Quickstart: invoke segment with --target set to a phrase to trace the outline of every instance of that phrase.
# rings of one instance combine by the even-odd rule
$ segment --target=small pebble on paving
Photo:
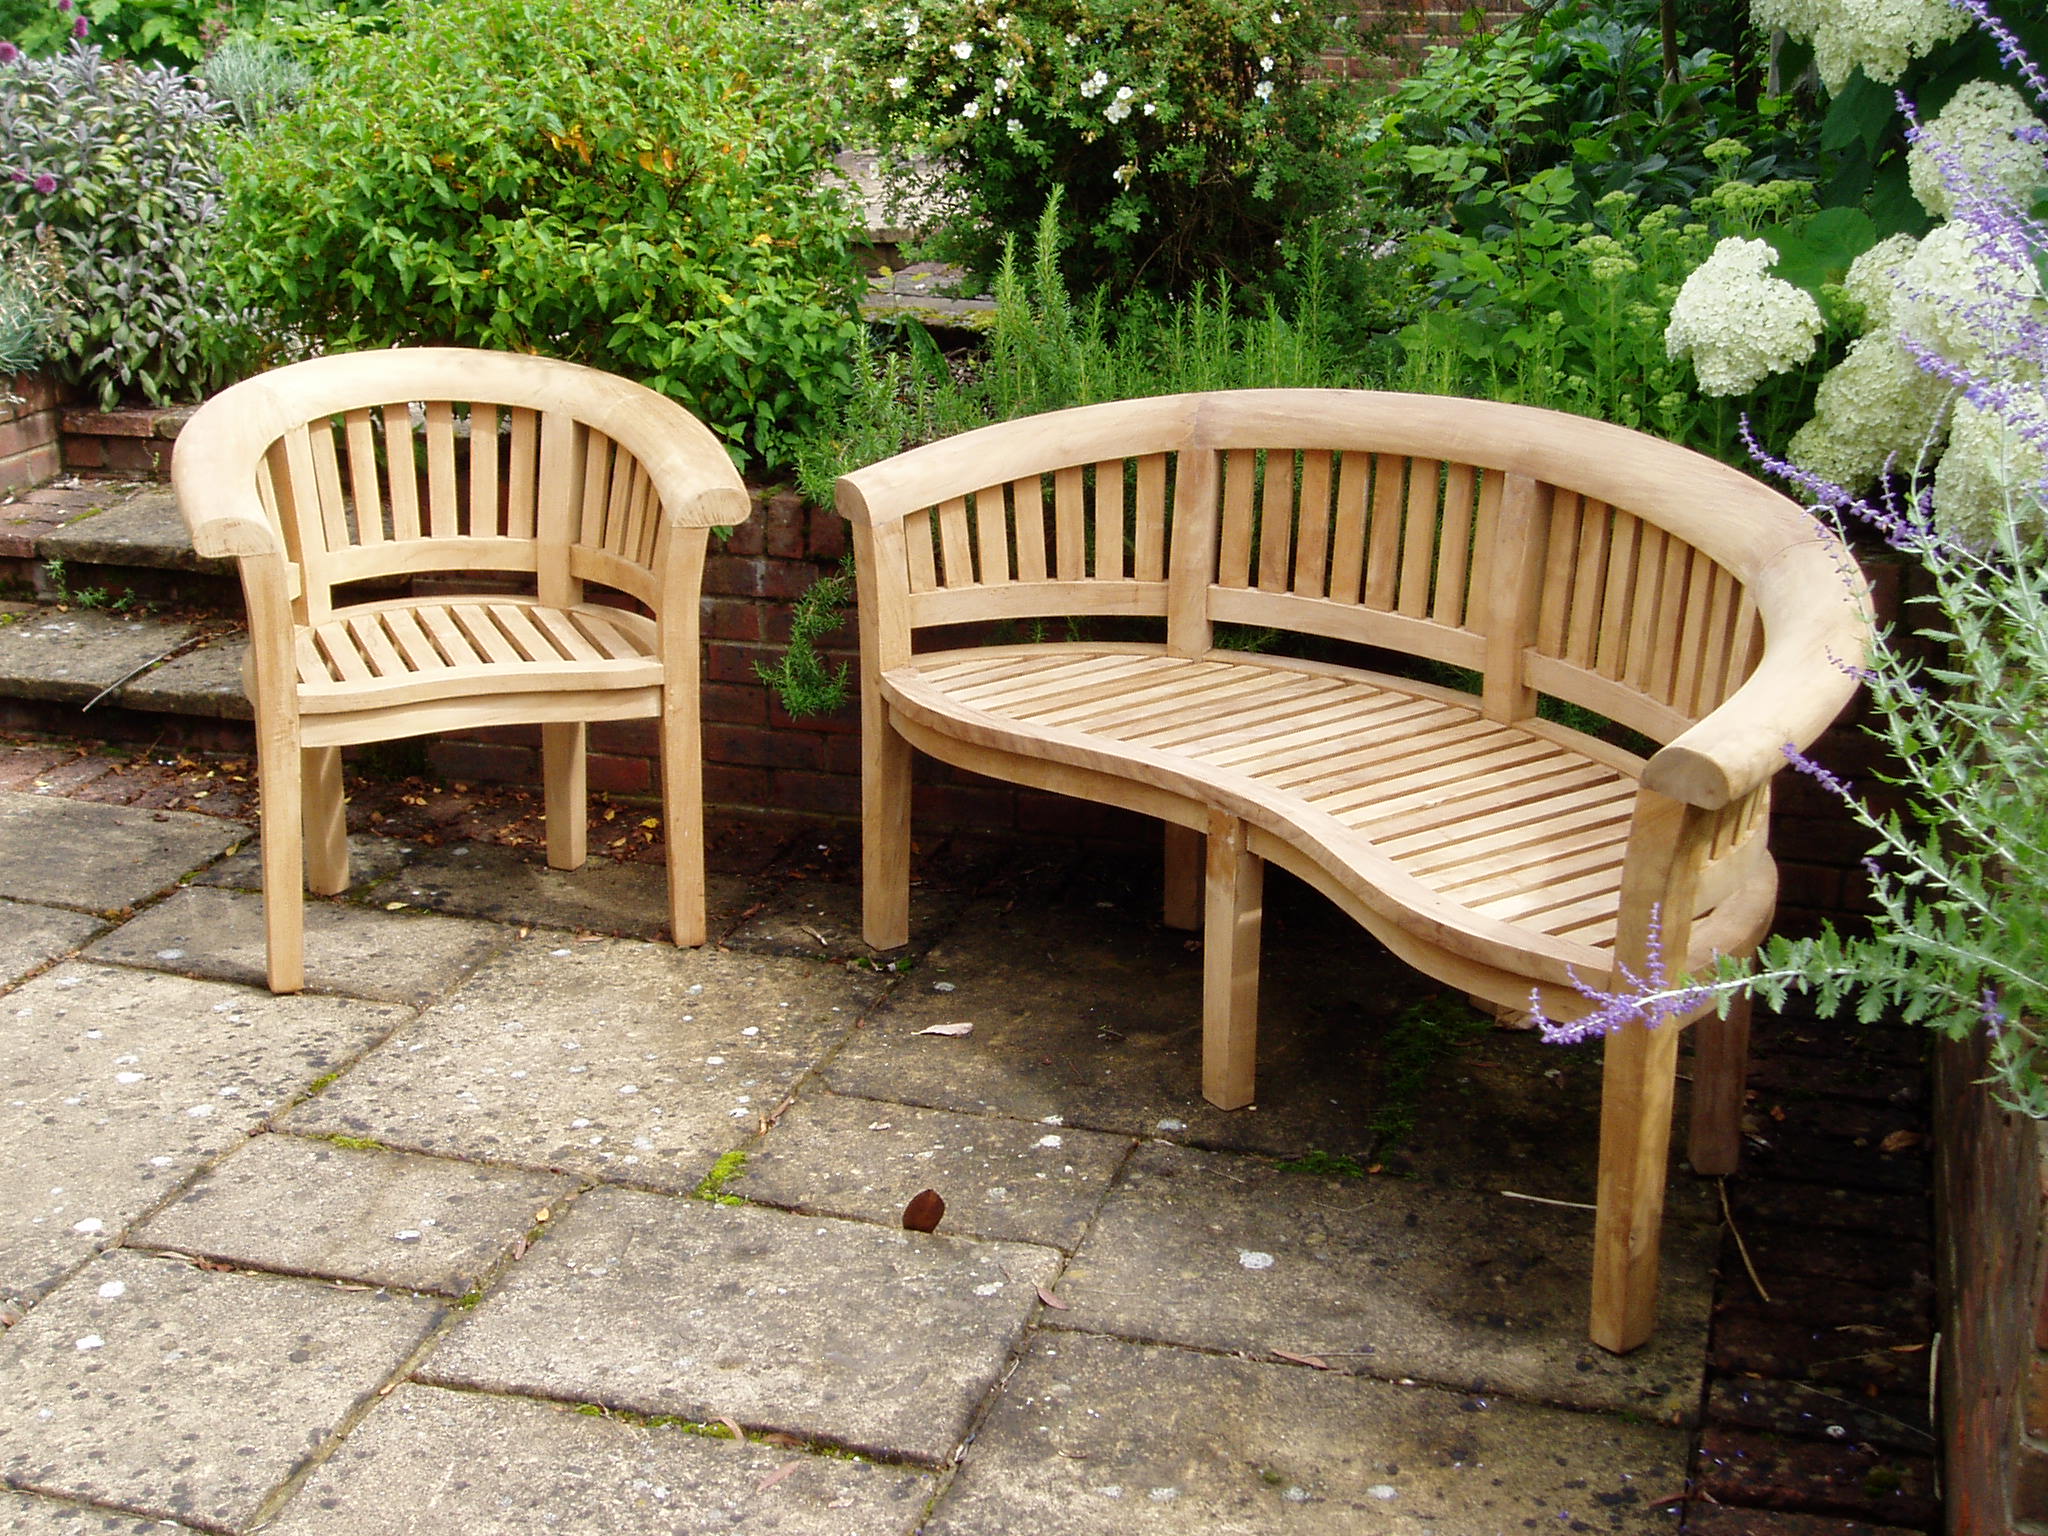
[[[756,1529],[786,1536],[906,1536],[918,1526],[934,1486],[930,1474],[756,1443],[738,1445],[668,1425],[633,1424],[552,1404],[407,1384],[381,1403],[295,1496],[267,1536],[530,1536],[540,1529],[563,1536],[696,1536]]]
[[[1651,1341],[1625,1357],[1611,1355],[1586,1341],[1593,1213],[1506,1199],[1491,1191],[1419,1190],[1406,1181],[1286,1173],[1250,1159],[1154,1143],[1136,1151],[1061,1283],[1070,1309],[1047,1318],[1049,1324],[1228,1351],[1333,1354],[1332,1364],[1382,1377],[1406,1377],[1582,1408],[1634,1413],[1659,1422],[1691,1422],[1699,1407],[1716,1233],[1667,1223],[1658,1329]]]
[[[394,912],[311,899],[304,907],[308,990],[400,1003],[421,1003],[441,993],[506,944],[510,933],[496,925],[428,914]],[[91,946],[87,957],[259,985],[264,981],[266,958],[262,899],[258,894],[193,886],[179,891]]]
[[[1018,1244],[984,1243],[749,1207],[601,1189],[580,1199],[488,1298],[425,1360],[419,1378],[446,1386],[537,1395],[708,1422],[726,1416],[748,1429],[781,1431],[896,1460],[936,1466],[958,1447],[984,1397],[996,1385],[1059,1265],[1057,1252]]]
[[[0,897],[97,912],[127,907],[176,884],[181,876],[221,854],[248,835],[239,824],[188,813],[96,804],[57,796],[0,791]]]
[[[247,1527],[272,1494],[421,1343],[441,1309],[422,1299],[293,1280],[200,1270],[184,1262],[121,1252],[101,1256],[0,1337],[0,1477],[16,1487],[103,1503],[123,1510],[231,1529]]]
[[[1497,1536],[1520,1531],[1593,1531],[1637,1536],[1678,1531],[1676,1496],[1684,1487],[1684,1432],[1504,1400],[1084,1336],[1038,1337],[978,1436],[974,1452],[938,1506],[927,1536],[1124,1536],[1202,1532],[1225,1536]]]
[[[48,971],[10,993],[0,1014],[0,1166],[15,1172],[0,1181],[0,1297],[32,1297],[98,1249],[110,1244],[203,1163],[234,1147],[293,1096],[373,1043],[406,1016],[397,1008],[331,998],[284,997],[166,974],[73,963]]]
[[[245,1267],[335,1278],[459,1296],[471,1289],[576,1183],[566,1177],[487,1168],[456,1161],[266,1134],[226,1158],[138,1230],[131,1241],[140,1246],[172,1249]]]
[[[1038,1243],[1069,1250],[1078,1242],[1133,1141],[1056,1124],[957,1114],[822,1093],[798,1100],[748,1153],[744,1169],[724,1186],[730,1194],[806,1212],[895,1223],[908,1201],[926,1187],[938,1190],[946,1204],[941,1230],[954,1235]]]
[[[666,1190],[693,1190],[722,1154],[749,1139],[797,1081],[854,1022],[878,989],[873,979],[813,964],[629,941],[580,941],[568,935],[536,931],[291,1116],[285,1128],[306,1133],[358,1136],[408,1150],[549,1168]]]

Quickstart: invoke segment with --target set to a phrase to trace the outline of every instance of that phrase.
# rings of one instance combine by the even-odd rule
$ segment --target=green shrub
[[[279,45],[246,35],[237,35],[228,39],[206,59],[196,72],[207,90],[230,105],[244,128],[253,130],[298,100],[311,84],[312,70]]]
[[[1200,278],[1224,275],[1241,284],[1259,281],[1276,265],[1276,242],[1344,209],[1352,179],[1348,134],[1354,117],[1351,91],[1311,77],[1317,56],[1345,36],[1327,7],[1272,0],[823,0],[852,91],[883,146],[897,157],[931,156],[966,215],[948,223],[941,247],[983,273],[993,270],[1005,237],[1031,227],[1055,190],[1063,191],[1062,240],[1069,277],[1185,292]]]
[[[19,235],[0,234],[0,400],[6,400],[6,379],[35,369],[48,357],[53,336],[62,316],[62,268],[53,258]]]
[[[833,145],[815,86],[785,69],[789,51],[744,0],[444,0],[408,11],[393,32],[342,37],[300,106],[230,151],[220,267],[241,299],[335,348],[448,342],[549,353],[631,375],[683,400],[720,431],[767,446],[781,429],[803,426],[846,385],[855,330],[849,213],[820,183]]]
[[[106,60],[92,45],[76,45],[50,60],[21,57],[0,65],[0,162],[13,173],[0,176],[0,228],[38,232],[64,267],[67,306],[59,314],[50,350],[55,372],[91,390],[106,407],[137,395],[158,404],[197,396],[218,379],[237,329],[203,262],[221,188],[213,135],[224,110],[176,70]]]

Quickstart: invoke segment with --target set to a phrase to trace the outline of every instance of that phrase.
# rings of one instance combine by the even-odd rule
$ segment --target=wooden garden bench
[[[1776,880],[1766,841],[1771,776],[1833,720],[1852,694],[1867,632],[1860,578],[1816,522],[1785,498],[1723,464],[1631,431],[1567,415],[1486,402],[1348,391],[1242,391],[1118,402],[1000,424],[910,451],[842,478],[837,500],[856,531],[862,652],[865,939],[880,949],[907,941],[911,748],[985,775],[1133,809],[1166,822],[1166,920],[1204,930],[1204,1096],[1225,1109],[1252,1101],[1263,863],[1272,861],[1319,888],[1400,958],[1492,1004],[1574,1019],[1590,1007],[1574,986],[1667,968],[1673,976],[1755,948],[1772,918]],[[1605,1041],[1591,1336],[1611,1351],[1629,1350],[1651,1333],[1679,1028],[1626,1028]],[[1747,1019],[1698,1021],[1691,1161],[1700,1172],[1729,1172],[1737,1156]],[[1660,745],[1648,758],[1538,714],[1540,695],[1588,709]],[[1316,660],[1218,647],[1219,623],[1310,637]],[[1403,657],[1463,671],[1471,690],[1415,679]],[[1139,638],[1072,639],[1069,619]]]
[[[688,410],[642,386],[568,361],[467,349],[391,349],[319,357],[241,382],[207,402],[180,433],[171,471],[179,504],[199,554],[237,559],[250,622],[246,678],[257,735],[268,985],[278,993],[304,986],[302,886],[330,895],[349,885],[340,767],[341,747],[462,728],[538,723],[542,740],[548,863],[573,870],[586,859],[585,742],[587,722],[649,718],[659,721],[671,930],[678,945],[702,944],[706,930],[698,714],[698,604],[709,528],[744,521],[751,501],[723,446]]]

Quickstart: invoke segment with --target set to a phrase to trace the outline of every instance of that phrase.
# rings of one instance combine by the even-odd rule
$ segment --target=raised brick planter
[[[132,408],[106,411],[78,408],[63,410],[61,420],[63,467],[81,475],[115,475],[130,478],[167,478],[171,451],[178,431],[197,407],[189,405],[157,408]]]
[[[34,486],[59,474],[62,469],[59,425],[64,396],[63,387],[43,375],[27,375],[11,378],[0,377],[0,394],[15,398],[0,400],[0,495]]]

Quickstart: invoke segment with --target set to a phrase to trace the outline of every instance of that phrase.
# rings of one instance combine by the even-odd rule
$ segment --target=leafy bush
[[[206,59],[196,72],[206,88],[216,97],[230,105],[244,129],[254,129],[295,102],[310,86],[313,72],[279,45],[244,34],[228,38]]]
[[[930,156],[965,210],[944,232],[943,249],[983,273],[993,270],[1006,235],[1030,228],[1056,189],[1064,192],[1061,233],[1067,272],[1080,281],[1139,282],[1158,291],[1184,292],[1203,276],[1253,283],[1274,268],[1277,241],[1345,208],[1352,179],[1347,141],[1355,116],[1351,92],[1312,77],[1317,56],[1345,35],[1327,8],[1283,0],[823,0],[854,98],[901,170],[912,156]]]
[[[216,216],[220,183],[212,132],[225,111],[176,70],[109,61],[94,46],[78,44],[53,59],[16,58],[0,68],[0,228],[41,232],[64,267],[68,307],[59,315],[51,350],[57,372],[91,390],[108,407],[135,393],[156,404],[197,396],[217,380],[236,333],[231,316],[205,270],[204,251]]]
[[[388,0],[211,0],[0,0],[0,36],[35,57],[59,53],[74,40],[91,41],[112,58],[189,68],[218,47],[232,32],[257,28],[268,36],[295,29],[316,17],[375,18]]]
[[[391,33],[342,37],[300,107],[225,153],[228,182],[220,267],[241,299],[335,348],[451,342],[546,352],[627,374],[683,399],[720,430],[767,445],[780,429],[804,424],[848,382],[856,273],[849,249],[850,215],[820,184],[833,144],[814,84],[783,69],[789,51],[744,1],[445,0],[409,11]]]

